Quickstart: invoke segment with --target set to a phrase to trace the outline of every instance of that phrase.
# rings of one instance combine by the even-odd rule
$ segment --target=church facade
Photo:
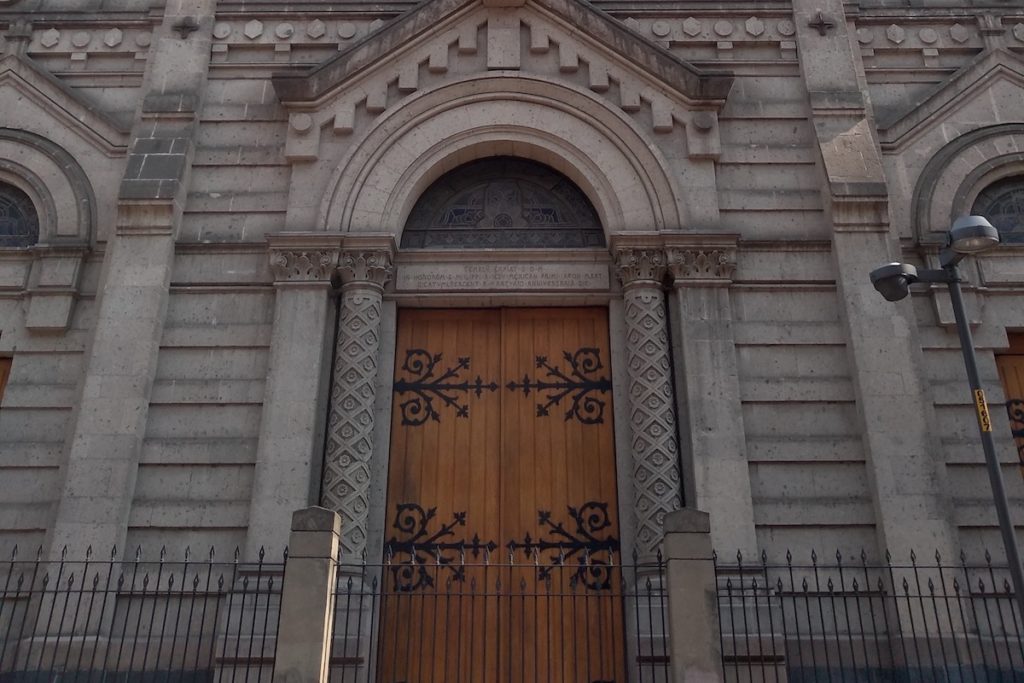
[[[342,557],[376,559],[413,537],[514,550],[573,526],[619,552],[651,557],[660,549],[664,515],[683,506],[709,512],[713,545],[722,553],[772,556],[816,547],[851,554],[999,550],[998,529],[947,293],[919,286],[910,299],[891,305],[873,290],[867,273],[893,260],[934,267],[952,220],[969,213],[985,214],[1002,232],[1001,246],[964,264],[968,305],[1013,513],[1024,522],[1019,433],[1024,372],[1024,13],[1012,3],[766,2],[583,2],[579,0],[431,0],[421,3],[136,2],[0,0],[0,545],[82,555],[87,548],[241,547],[244,557],[285,546],[293,511],[316,504],[340,512]]]

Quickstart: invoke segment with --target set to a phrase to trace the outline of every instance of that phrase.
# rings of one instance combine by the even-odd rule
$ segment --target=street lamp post
[[[940,269],[916,269],[913,265],[900,263],[889,264],[871,271],[870,278],[875,287],[887,301],[899,301],[909,294],[909,286],[917,282],[947,284],[949,291],[977,420],[999,524],[1019,612],[1024,619],[1024,574],[1002,475],[996,455],[992,432],[992,424],[984,391],[981,387],[972,336],[966,317],[961,288],[958,265],[967,255],[979,253],[1000,243],[999,233],[983,216],[970,216],[957,219],[949,232],[946,244],[940,253]]]

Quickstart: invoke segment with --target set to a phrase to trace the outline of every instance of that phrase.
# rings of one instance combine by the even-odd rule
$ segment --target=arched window
[[[976,198],[972,210],[972,214],[985,216],[999,230],[1003,243],[1024,243],[1024,176],[1012,176],[998,181],[987,187]]]
[[[35,207],[29,196],[22,190],[8,183],[0,182],[0,247],[26,247],[37,243],[39,238],[39,218]]]
[[[473,161],[448,172],[427,189],[414,206],[402,235],[402,248],[454,249],[467,248],[572,248],[605,246],[604,234],[594,207],[580,189],[565,176],[537,162],[513,157],[491,157]]]

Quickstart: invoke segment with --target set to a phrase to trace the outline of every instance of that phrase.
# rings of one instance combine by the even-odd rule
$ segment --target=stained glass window
[[[1012,176],[996,182],[989,186],[979,194],[972,209],[972,214],[985,216],[999,231],[1003,242],[1024,244],[1024,176]]]
[[[572,248],[605,246],[604,234],[594,207],[580,189],[566,177],[546,166],[529,160],[511,157],[490,157],[465,164],[444,175],[424,192],[412,210],[402,235],[401,246],[407,248],[454,249],[465,248]]]
[[[27,194],[18,188],[7,183],[0,182],[0,247],[24,247],[34,245],[39,239],[39,223],[37,211],[33,203]]]

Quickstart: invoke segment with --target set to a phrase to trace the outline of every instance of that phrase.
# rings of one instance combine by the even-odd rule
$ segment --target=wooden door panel
[[[624,680],[623,619],[619,599],[610,597],[611,572],[606,569],[619,545],[606,310],[588,309],[401,310],[398,324],[386,530],[392,565],[386,577],[378,666],[380,681],[563,681]],[[574,566],[586,560],[593,564],[583,571]]]
[[[1024,477],[1024,334],[1010,334],[1010,348],[1008,353],[996,356],[997,367],[1007,400],[1006,406],[1010,421],[1010,425],[1018,451],[1021,473]]]

